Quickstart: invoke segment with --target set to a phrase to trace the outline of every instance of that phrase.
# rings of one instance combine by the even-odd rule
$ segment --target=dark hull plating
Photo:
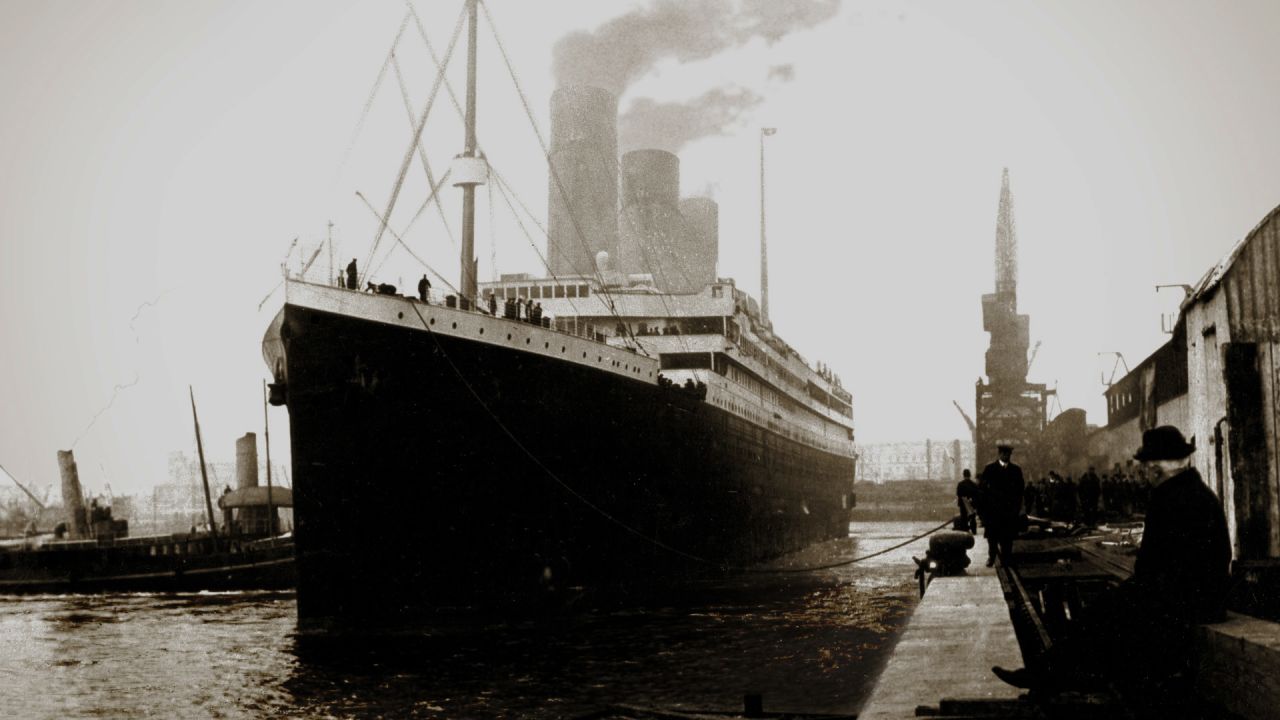
[[[293,588],[296,581],[294,551],[291,541],[282,538],[249,542],[223,540],[216,548],[209,536],[174,536],[123,539],[119,541],[54,543],[38,548],[0,548],[0,593],[178,592]]]
[[[696,573],[749,563],[847,533],[854,460],[794,442],[715,407],[691,393],[533,353],[287,305],[283,332],[291,429],[298,570],[298,613],[303,626],[403,624],[444,606],[524,605],[570,587],[640,588],[677,581]]]

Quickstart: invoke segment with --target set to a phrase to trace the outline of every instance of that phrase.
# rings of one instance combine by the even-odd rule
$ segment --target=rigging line
[[[557,285],[566,286],[567,284],[552,270],[548,260],[538,248],[527,228],[521,220],[519,214],[511,204],[511,196],[515,197],[520,206],[538,228],[546,235],[546,231],[520,199],[512,186],[495,169],[494,176],[500,191],[518,225],[529,243]],[[625,324],[617,313],[611,301],[602,303],[606,310],[620,323]],[[627,347],[648,357],[654,357],[651,353],[637,341],[634,348]],[[566,299],[575,312],[581,317],[581,309],[566,295]],[[576,264],[570,258],[570,263],[578,273],[579,277],[589,277],[581,273]]]
[[[422,214],[434,199],[438,204],[438,191],[444,184],[451,175],[452,167],[440,177],[430,193],[401,232],[400,235],[407,235]]]
[[[637,242],[637,246],[644,256],[647,265],[651,268],[655,266],[652,254],[656,249],[648,247],[646,242]],[[666,293],[657,293],[657,295],[668,317],[675,317],[670,305],[667,300]],[[682,332],[678,337],[681,345],[686,352],[691,351],[687,341]],[[622,214],[623,222],[631,223],[630,217],[625,208]]]
[[[497,186],[499,193],[503,198],[512,214],[518,226],[539,258],[547,268],[555,283],[562,287],[566,285],[552,270],[531,236],[516,210],[512,205],[507,190],[502,186],[506,184],[495,174],[495,178],[499,182],[491,183],[490,187]],[[583,315],[573,299],[566,295],[565,299],[578,317]]]
[[[395,49],[407,27],[412,13],[406,12],[399,29],[389,49],[387,58],[381,66],[367,100],[353,132],[352,137],[343,155],[339,165],[338,171],[340,175],[345,166],[362,130],[363,125],[371,109],[377,93],[384,78]]]
[[[418,122],[409,146],[406,151],[385,212],[380,215],[382,221],[373,241],[366,267],[371,260],[386,229],[414,155],[437,95],[439,88],[444,77],[444,71],[452,57],[467,15],[465,3],[453,30],[444,64],[434,83],[425,107]]]
[[[494,217],[493,189],[494,183],[490,181],[487,185],[487,193],[488,197],[487,201],[488,209],[489,238],[491,254],[491,282],[497,282],[499,277],[497,269],[496,231]]]
[[[416,260],[439,279],[457,295],[458,291],[447,279],[413,251],[396,232],[388,227],[394,239]],[[357,191],[357,195],[364,202],[366,206],[375,217],[379,217],[377,211],[363,194]]]
[[[494,165],[490,164],[490,168],[509,207],[513,198],[542,235],[550,241],[549,232],[539,221],[515,189],[497,169]],[[511,207],[512,212],[530,244],[538,254],[540,261],[557,284],[566,285],[552,270],[548,259],[539,251],[530,234],[519,219],[519,214]],[[622,323],[622,318],[617,312],[611,295],[606,290],[604,306],[617,322]],[[572,258],[566,258],[578,277],[591,278],[591,274],[582,272],[577,262]],[[637,340],[635,349],[647,356],[653,357]],[[597,272],[596,276],[603,287],[603,277]],[[575,304],[574,309],[579,311]],[[636,337],[632,335],[633,342]]]
[[[621,177],[620,161],[615,157],[612,158],[601,152],[598,147],[594,147],[595,153],[607,173],[614,177]],[[686,286],[694,286],[695,284],[682,264],[678,262],[675,265],[675,270],[680,276]],[[652,270],[659,265],[653,262],[653,258],[646,253],[646,260]],[[662,272],[662,277],[670,275],[669,268],[659,268]],[[642,242],[641,247],[642,252],[648,249],[656,251],[658,248],[648,248]],[[627,221],[628,216],[625,210],[621,214],[623,221]],[[670,311],[664,299],[663,304]]]
[[[405,1],[414,20],[420,36],[424,43],[438,72],[442,72],[441,64],[438,55],[412,2]],[[465,114],[450,81],[446,78],[444,82],[447,94],[460,118],[465,118]]]
[[[102,415],[112,408],[119,394],[122,390],[130,388],[138,384],[140,380],[140,376],[135,370],[135,376],[133,380],[126,384],[117,384],[113,387],[111,396],[105,405],[95,413],[87,425],[75,439],[71,445],[70,449],[74,450],[79,441],[83,438],[96,423]]]
[[[549,261],[534,244],[531,235],[520,221],[519,215],[511,205],[511,201],[513,197],[529,219],[538,229],[543,237],[549,239],[549,232],[542,225],[519,196],[515,189],[495,167],[491,165],[491,169],[496,180],[504,194],[504,198],[519,224],[537,253],[540,260],[550,275],[558,284],[565,285],[550,267]],[[592,277],[589,273],[582,273],[576,262],[571,258],[566,258],[572,266],[577,277],[586,278]]]
[[[569,196],[551,157],[549,146],[537,123],[527,97],[519,81],[486,3],[480,2],[479,6],[483,11],[490,30],[519,97],[524,110],[548,164],[552,178],[561,199],[569,210],[568,214],[574,229],[574,236],[579,244],[590,254],[590,249],[581,226],[568,201]],[[594,268],[594,274],[599,281],[601,289],[610,300],[610,306],[612,311],[612,295],[608,290],[598,268]],[[614,312],[616,318],[618,313]]]
[[[541,470],[574,498],[609,521],[631,534],[664,550],[693,561],[723,569],[727,566],[678,549],[645,534],[612,515],[570,486],[548,467],[522,443],[502,421],[467,380],[445,350],[413,301],[406,301],[419,318],[426,332],[457,377],[483,410],[495,423],[502,432]]]
[[[408,122],[412,130],[416,115],[413,109],[402,71],[397,58],[393,53],[392,58],[392,64],[399,86],[407,115]],[[422,144],[419,142],[415,145],[429,184],[433,188],[437,186],[436,180]],[[436,203],[440,218],[452,247],[456,247],[456,242],[441,203]]]
[[[486,3],[480,2],[479,6],[483,9],[487,23],[516,91],[548,165],[556,190],[565,206],[574,231],[571,235],[586,252],[594,274],[599,282],[600,290],[607,299],[606,305],[624,331],[624,337],[629,336],[631,342],[641,351],[648,355],[629,324],[623,321],[617,311],[613,293],[609,290],[601,272],[595,265],[591,250],[577,217],[572,208],[562,179],[551,157],[549,146],[537,123],[526,95],[511,62]]]
[[[934,528],[900,543],[876,552],[846,560],[826,564],[796,568],[767,569],[761,568],[741,568],[746,572],[754,574],[773,574],[811,572],[816,570],[829,569],[853,564],[883,555],[929,536],[952,524],[956,518],[952,518]]]
[[[511,63],[511,57],[507,53],[507,49],[498,33],[498,26],[493,21],[493,15],[489,13],[489,5],[485,3],[477,3],[484,12],[484,16],[489,25],[489,32],[493,34],[494,42],[511,78],[512,85],[516,87],[516,94],[520,99],[520,104],[524,107],[527,118],[545,158],[557,190],[568,210],[568,216],[573,227],[573,236],[579,245],[590,254],[590,247],[586,241],[586,237],[576,216],[568,204],[568,193],[564,188],[564,184],[552,160],[549,148],[532,110],[524,89],[520,84],[520,78],[516,77],[516,70]],[[613,299],[613,295],[604,281],[604,275],[600,273],[599,268],[595,268],[594,258],[588,258],[592,272],[584,277],[594,276],[599,281],[600,287],[599,292],[603,292],[609,312],[631,337],[631,341],[638,348],[648,354],[636,339],[635,333],[631,331],[631,324],[623,323]]]
[[[494,172],[495,186],[498,186],[498,192],[507,203],[507,209],[511,211],[512,218],[516,219],[516,225],[524,235],[540,261],[545,267],[553,282],[558,286],[567,287],[568,283],[564,282],[553,270],[532,236],[516,209],[511,203],[511,197],[516,192],[506,180],[496,172]],[[573,300],[566,296],[564,298],[576,313],[582,314]],[[525,212],[529,214],[529,209],[525,208]],[[539,223],[535,218],[534,223]],[[520,208],[524,208],[523,203]]]

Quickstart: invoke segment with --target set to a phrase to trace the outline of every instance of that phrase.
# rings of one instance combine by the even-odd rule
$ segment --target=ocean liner
[[[461,283],[448,297],[406,297],[363,276],[339,286],[286,277],[283,306],[265,332],[263,355],[273,375],[272,401],[290,412],[300,628],[409,624],[444,608],[527,605],[571,590],[647,588],[746,565],[848,533],[855,463],[852,399],[831,371],[811,365],[776,334],[759,304],[728,279],[716,278],[718,206],[706,198],[679,200],[677,156],[653,149],[616,155],[616,98],[594,87],[562,87],[552,97],[546,273],[505,275],[495,282],[477,283],[472,242],[475,188],[490,176],[474,134],[474,60],[469,67],[465,149],[449,172],[465,192]]]

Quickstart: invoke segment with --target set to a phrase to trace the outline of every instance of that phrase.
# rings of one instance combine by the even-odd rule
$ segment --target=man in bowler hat
[[[1018,687],[1051,690],[1069,689],[1104,679],[1157,680],[1176,674],[1185,664],[1194,625],[1224,620],[1231,551],[1225,516],[1216,496],[1205,485],[1190,460],[1194,448],[1173,425],[1144,431],[1142,447],[1133,456],[1159,472],[1158,484],[1152,493],[1133,576],[1089,605],[1079,622],[1079,631],[1055,645],[1041,657],[1027,659],[1027,668],[1016,670],[992,669],[1002,680]]]
[[[1010,564],[1012,559],[1012,542],[1020,529],[1021,519],[1021,503],[1025,488],[1025,481],[1020,467],[1011,462],[1013,447],[1007,443],[997,445],[998,459],[985,467],[979,478],[979,514],[984,526],[984,535],[988,544],[987,567],[993,567],[998,555],[1003,564]]]

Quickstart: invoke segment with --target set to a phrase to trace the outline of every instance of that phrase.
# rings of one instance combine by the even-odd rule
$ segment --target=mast
[[[272,494],[272,482],[269,435],[268,400],[269,395],[264,378],[263,382],[264,412],[264,442],[266,458],[267,504],[268,534],[274,535],[276,531],[276,520]]]
[[[193,413],[196,439],[208,519],[211,533],[214,540],[215,550],[218,543],[218,537],[212,508],[211,495],[209,486],[201,436],[194,398],[193,389],[189,385],[189,392]]]
[[[474,256],[475,214],[475,190],[478,183],[474,178],[463,177],[459,183],[463,189],[463,210],[461,256],[461,283],[460,292],[465,301],[459,304],[465,308],[475,299],[477,291],[476,282],[476,260]],[[476,158],[476,80],[478,0],[467,0],[468,26],[468,44],[464,158]]]
[[[765,165],[764,138],[776,133],[776,128],[761,128],[760,141],[760,234],[761,270],[761,295],[760,300],[761,318],[767,325],[768,319],[768,282],[765,210]]]

